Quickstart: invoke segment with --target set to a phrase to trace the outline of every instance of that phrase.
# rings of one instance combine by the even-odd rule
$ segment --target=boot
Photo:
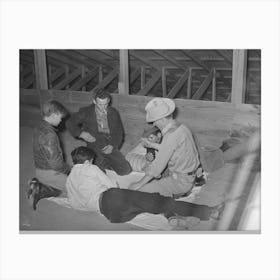
[[[27,193],[27,197],[29,200],[30,204],[33,208],[33,210],[36,210],[36,206],[39,200],[43,198],[54,197],[61,195],[62,191],[53,187],[42,184],[37,178],[33,178],[29,183],[29,189]]]

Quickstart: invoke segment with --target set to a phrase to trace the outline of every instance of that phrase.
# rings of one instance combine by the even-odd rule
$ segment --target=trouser
[[[191,216],[196,217],[202,220],[208,220],[212,212],[213,208],[205,205],[200,205],[181,201],[177,201],[170,197],[163,196],[158,193],[148,193],[126,189],[112,188],[107,190],[101,194],[99,202],[100,211],[105,217],[113,223],[119,223],[126,222],[132,219],[137,215],[141,213],[162,214],[167,218],[177,215],[184,216]]]
[[[188,192],[193,188],[194,184],[195,176],[189,176],[187,177],[183,180],[177,180],[172,177],[173,176],[169,176],[164,178],[158,179],[154,179],[149,183],[148,183],[142,187],[139,191],[144,192],[155,193],[159,193],[162,195],[167,196],[171,196],[175,195],[179,197],[180,196]]]
[[[98,166],[100,169],[104,170],[106,169],[115,171],[118,175],[126,175],[130,173],[131,173],[132,169],[129,163],[120,151],[114,148],[111,154],[105,154],[100,151],[101,150],[93,149],[96,153],[96,158],[94,164]]]
[[[49,170],[35,169],[36,178],[42,183],[49,186],[56,188],[62,191],[62,194],[59,196],[66,196],[67,194],[65,185],[66,183],[67,175],[62,173],[60,173],[54,170]]]

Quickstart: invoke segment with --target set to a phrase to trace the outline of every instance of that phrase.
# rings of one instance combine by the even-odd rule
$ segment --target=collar
[[[170,130],[174,128],[177,128],[178,126],[176,121],[175,120],[171,120],[162,130],[161,133],[162,131],[162,135],[164,135]]]

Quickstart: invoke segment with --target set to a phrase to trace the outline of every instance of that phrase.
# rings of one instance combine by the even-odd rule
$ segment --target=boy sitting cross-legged
[[[219,218],[224,207],[223,203],[219,205],[212,207],[174,200],[173,198],[163,196],[158,193],[148,193],[120,188],[112,183],[105,173],[101,171],[98,167],[92,164],[95,155],[93,151],[86,147],[78,147],[72,151],[71,155],[74,165],[67,179],[66,185],[69,201],[72,207],[76,209],[94,211],[99,211],[109,220],[114,223],[119,223],[128,221],[134,218],[137,214],[143,213],[162,214],[171,221],[178,220],[182,221],[189,216],[196,217],[202,220],[207,220],[210,218]]]

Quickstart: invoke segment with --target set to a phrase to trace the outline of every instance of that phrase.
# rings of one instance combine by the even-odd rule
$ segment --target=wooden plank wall
[[[197,134],[202,145],[217,146],[224,139],[228,136],[230,130],[239,129],[250,127],[260,127],[260,106],[254,105],[242,104],[237,106],[230,103],[213,102],[194,100],[190,100],[174,99],[177,107],[176,116],[178,121],[185,124]],[[126,135],[128,136],[126,140],[133,144],[141,136],[145,122],[145,106],[152,97],[140,96],[129,96],[117,94],[112,94],[112,105],[119,111],[124,124]],[[91,103],[91,93],[85,92],[50,90],[41,90],[41,97],[45,100],[53,98],[63,103],[70,112],[78,111],[78,109]],[[35,105],[40,103],[37,95],[36,90],[29,90],[21,89],[20,98],[21,104]]]

